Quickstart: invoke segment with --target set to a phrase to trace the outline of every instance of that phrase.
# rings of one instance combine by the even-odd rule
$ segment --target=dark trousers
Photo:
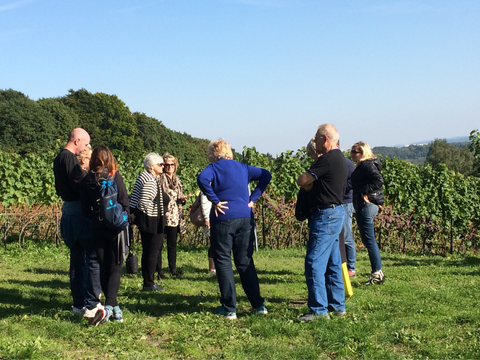
[[[101,286],[105,296],[105,304],[114,307],[118,305],[117,298],[119,290],[123,263],[119,251],[117,239],[117,232],[109,229],[95,229],[93,233],[93,238],[99,264],[100,264],[100,276]]]
[[[142,248],[143,249],[141,261],[143,281],[143,286],[147,287],[151,287],[155,284],[154,277],[157,264],[158,255],[161,248],[163,237],[163,233],[157,234],[145,233],[141,232]]]
[[[177,239],[178,231],[179,227],[173,227],[165,226],[164,232],[165,230],[164,238],[166,238],[167,248],[168,265],[171,272],[176,271],[176,266],[177,244]],[[157,266],[156,269],[159,273],[163,271],[162,268],[162,250],[164,241],[162,237],[160,248],[158,252]]]
[[[258,308],[263,304],[265,299],[260,296],[259,282],[253,259],[253,219],[249,218],[238,218],[211,223],[211,247],[221,294],[221,304],[228,312],[236,312],[236,292],[231,259],[232,250],[236,268],[239,274],[243,288],[253,308]]]

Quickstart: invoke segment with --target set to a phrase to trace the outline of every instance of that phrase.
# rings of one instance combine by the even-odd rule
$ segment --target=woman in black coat
[[[80,186],[80,197],[83,215],[92,220],[92,237],[100,268],[100,277],[102,290],[105,296],[105,308],[97,310],[92,324],[96,326],[109,320],[112,315],[115,321],[123,322],[123,313],[118,304],[117,300],[124,257],[125,243],[121,238],[125,239],[127,230],[114,230],[106,226],[102,220],[98,201],[100,188],[103,181],[112,178],[116,183],[118,190],[117,201],[129,215],[129,197],[122,177],[118,170],[118,165],[108,147],[101,146],[94,149],[90,161],[90,171],[83,179]]]
[[[378,212],[378,204],[383,204],[383,195],[382,190],[383,178],[380,172],[381,168],[381,163],[375,156],[367,143],[361,142],[357,142],[352,146],[351,151],[352,159],[357,165],[351,176],[351,182],[353,190],[353,204],[356,214],[355,214],[362,241],[367,249],[371,265],[371,274],[365,285],[376,284],[382,284],[385,280],[385,276],[382,270],[382,263],[379,248],[375,238],[374,225],[374,219]]]

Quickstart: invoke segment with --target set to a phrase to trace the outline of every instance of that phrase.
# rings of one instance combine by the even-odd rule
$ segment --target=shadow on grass
[[[64,276],[69,276],[69,272],[65,270],[58,270],[48,269],[34,268],[32,269],[25,269],[24,272],[38,274],[61,275]]]
[[[436,265],[458,267],[460,266],[465,267],[478,267],[480,264],[480,257],[469,256],[461,259],[455,259],[441,258],[437,256],[431,258],[425,257],[420,258],[416,259],[400,259],[389,256],[388,255],[384,256],[382,254],[382,260],[386,261],[393,260],[393,266],[414,266],[418,267]]]
[[[297,273],[293,271],[283,270],[270,271],[268,270],[257,270],[257,274],[262,277],[260,279],[260,284],[284,284],[286,279],[287,281],[293,283],[301,283],[305,281],[303,273]],[[177,280],[186,279],[190,281],[203,282],[217,282],[216,276],[209,276],[207,270],[203,268],[200,268],[189,265],[183,265],[177,269],[183,274],[183,277]],[[239,284],[240,280],[234,265],[234,274],[236,283]],[[299,281],[294,278],[295,276],[300,276]],[[170,276],[169,279],[176,279]],[[199,274],[204,275],[199,277]]]

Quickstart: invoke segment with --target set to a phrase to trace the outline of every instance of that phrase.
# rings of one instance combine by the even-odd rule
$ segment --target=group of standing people
[[[143,172],[139,175],[129,196],[115,159],[108,148],[100,146],[91,151],[89,134],[78,127],[71,132],[67,144],[54,161],[55,184],[57,192],[63,199],[61,226],[62,237],[71,251],[70,264],[70,279],[74,314],[84,314],[94,326],[107,321],[112,317],[116,321],[123,322],[123,313],[117,301],[128,229],[113,230],[105,225],[99,215],[99,191],[103,181],[114,180],[118,189],[118,203],[126,212],[130,222],[138,226],[143,250],[141,262],[144,291],[160,291],[164,290],[156,281],[167,277],[163,272],[161,251],[166,237],[169,270],[172,276],[182,276],[176,270],[176,250],[177,236],[184,226],[182,207],[190,195],[184,195],[182,183],[176,174],[178,162],[174,155],[150,153],[145,156]],[[318,126],[317,132],[307,151],[314,160],[309,170],[299,176],[297,183],[306,191],[310,226],[305,263],[309,313],[299,319],[308,322],[318,317],[329,318],[329,310],[339,316],[345,315],[345,297],[339,244],[340,232],[344,229],[349,276],[355,277],[355,246],[351,232],[352,213],[354,209],[362,240],[368,251],[372,269],[367,284],[381,284],[385,281],[379,250],[375,239],[373,220],[378,212],[378,204],[383,200],[381,166],[366,143],[358,142],[351,147],[351,157],[356,166],[340,152],[338,132],[331,123]],[[209,251],[210,270],[215,269],[220,291],[220,306],[214,313],[230,319],[236,319],[236,292],[231,258],[232,254],[243,288],[252,307],[258,314],[267,314],[265,299],[261,296],[258,277],[252,256],[254,247],[254,203],[265,190],[272,177],[267,170],[234,161],[231,145],[222,138],[211,142],[208,147],[209,165],[196,177],[205,208],[206,228],[209,232],[211,244]],[[100,302],[102,290],[105,296],[105,307]],[[252,191],[248,185],[253,181],[258,182]]]
[[[84,315],[92,325],[98,325],[112,318],[116,321],[123,322],[123,313],[117,301],[123,262],[125,258],[125,245],[128,241],[128,225],[120,230],[113,229],[106,225],[101,216],[99,204],[101,186],[107,181],[115,182],[118,191],[117,196],[118,206],[122,207],[131,223],[135,223],[139,228],[142,239],[143,252],[142,261],[143,291],[164,290],[154,282],[154,272],[158,272],[158,278],[167,278],[162,269],[162,254],[163,238],[166,237],[169,268],[172,276],[180,276],[176,269],[176,249],[177,235],[182,225],[183,217],[182,207],[188,196],[183,194],[183,186],[176,174],[178,162],[174,156],[166,153],[163,157],[155,153],[148,154],[143,162],[145,170],[137,179],[130,198],[115,159],[109,149],[101,145],[92,151],[90,145],[90,136],[84,129],[76,128],[70,133],[68,142],[54,160],[55,185],[57,193],[63,200],[61,224],[61,235],[70,250],[70,285],[73,301],[73,313]],[[105,296],[105,306],[100,303],[102,290]]]

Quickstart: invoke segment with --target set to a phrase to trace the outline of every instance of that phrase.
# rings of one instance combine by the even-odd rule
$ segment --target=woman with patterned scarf
[[[177,272],[176,265],[176,256],[177,236],[179,232],[185,233],[185,223],[182,206],[184,205],[189,195],[183,195],[183,185],[176,173],[178,166],[178,161],[176,157],[168,153],[163,155],[164,165],[164,171],[160,178],[160,182],[164,193],[169,196],[169,202],[165,210],[166,221],[165,232],[167,247],[168,264],[172,276],[182,276]],[[166,277],[163,271],[162,264],[162,253],[163,241],[158,254],[157,269],[159,278],[165,279]]]

